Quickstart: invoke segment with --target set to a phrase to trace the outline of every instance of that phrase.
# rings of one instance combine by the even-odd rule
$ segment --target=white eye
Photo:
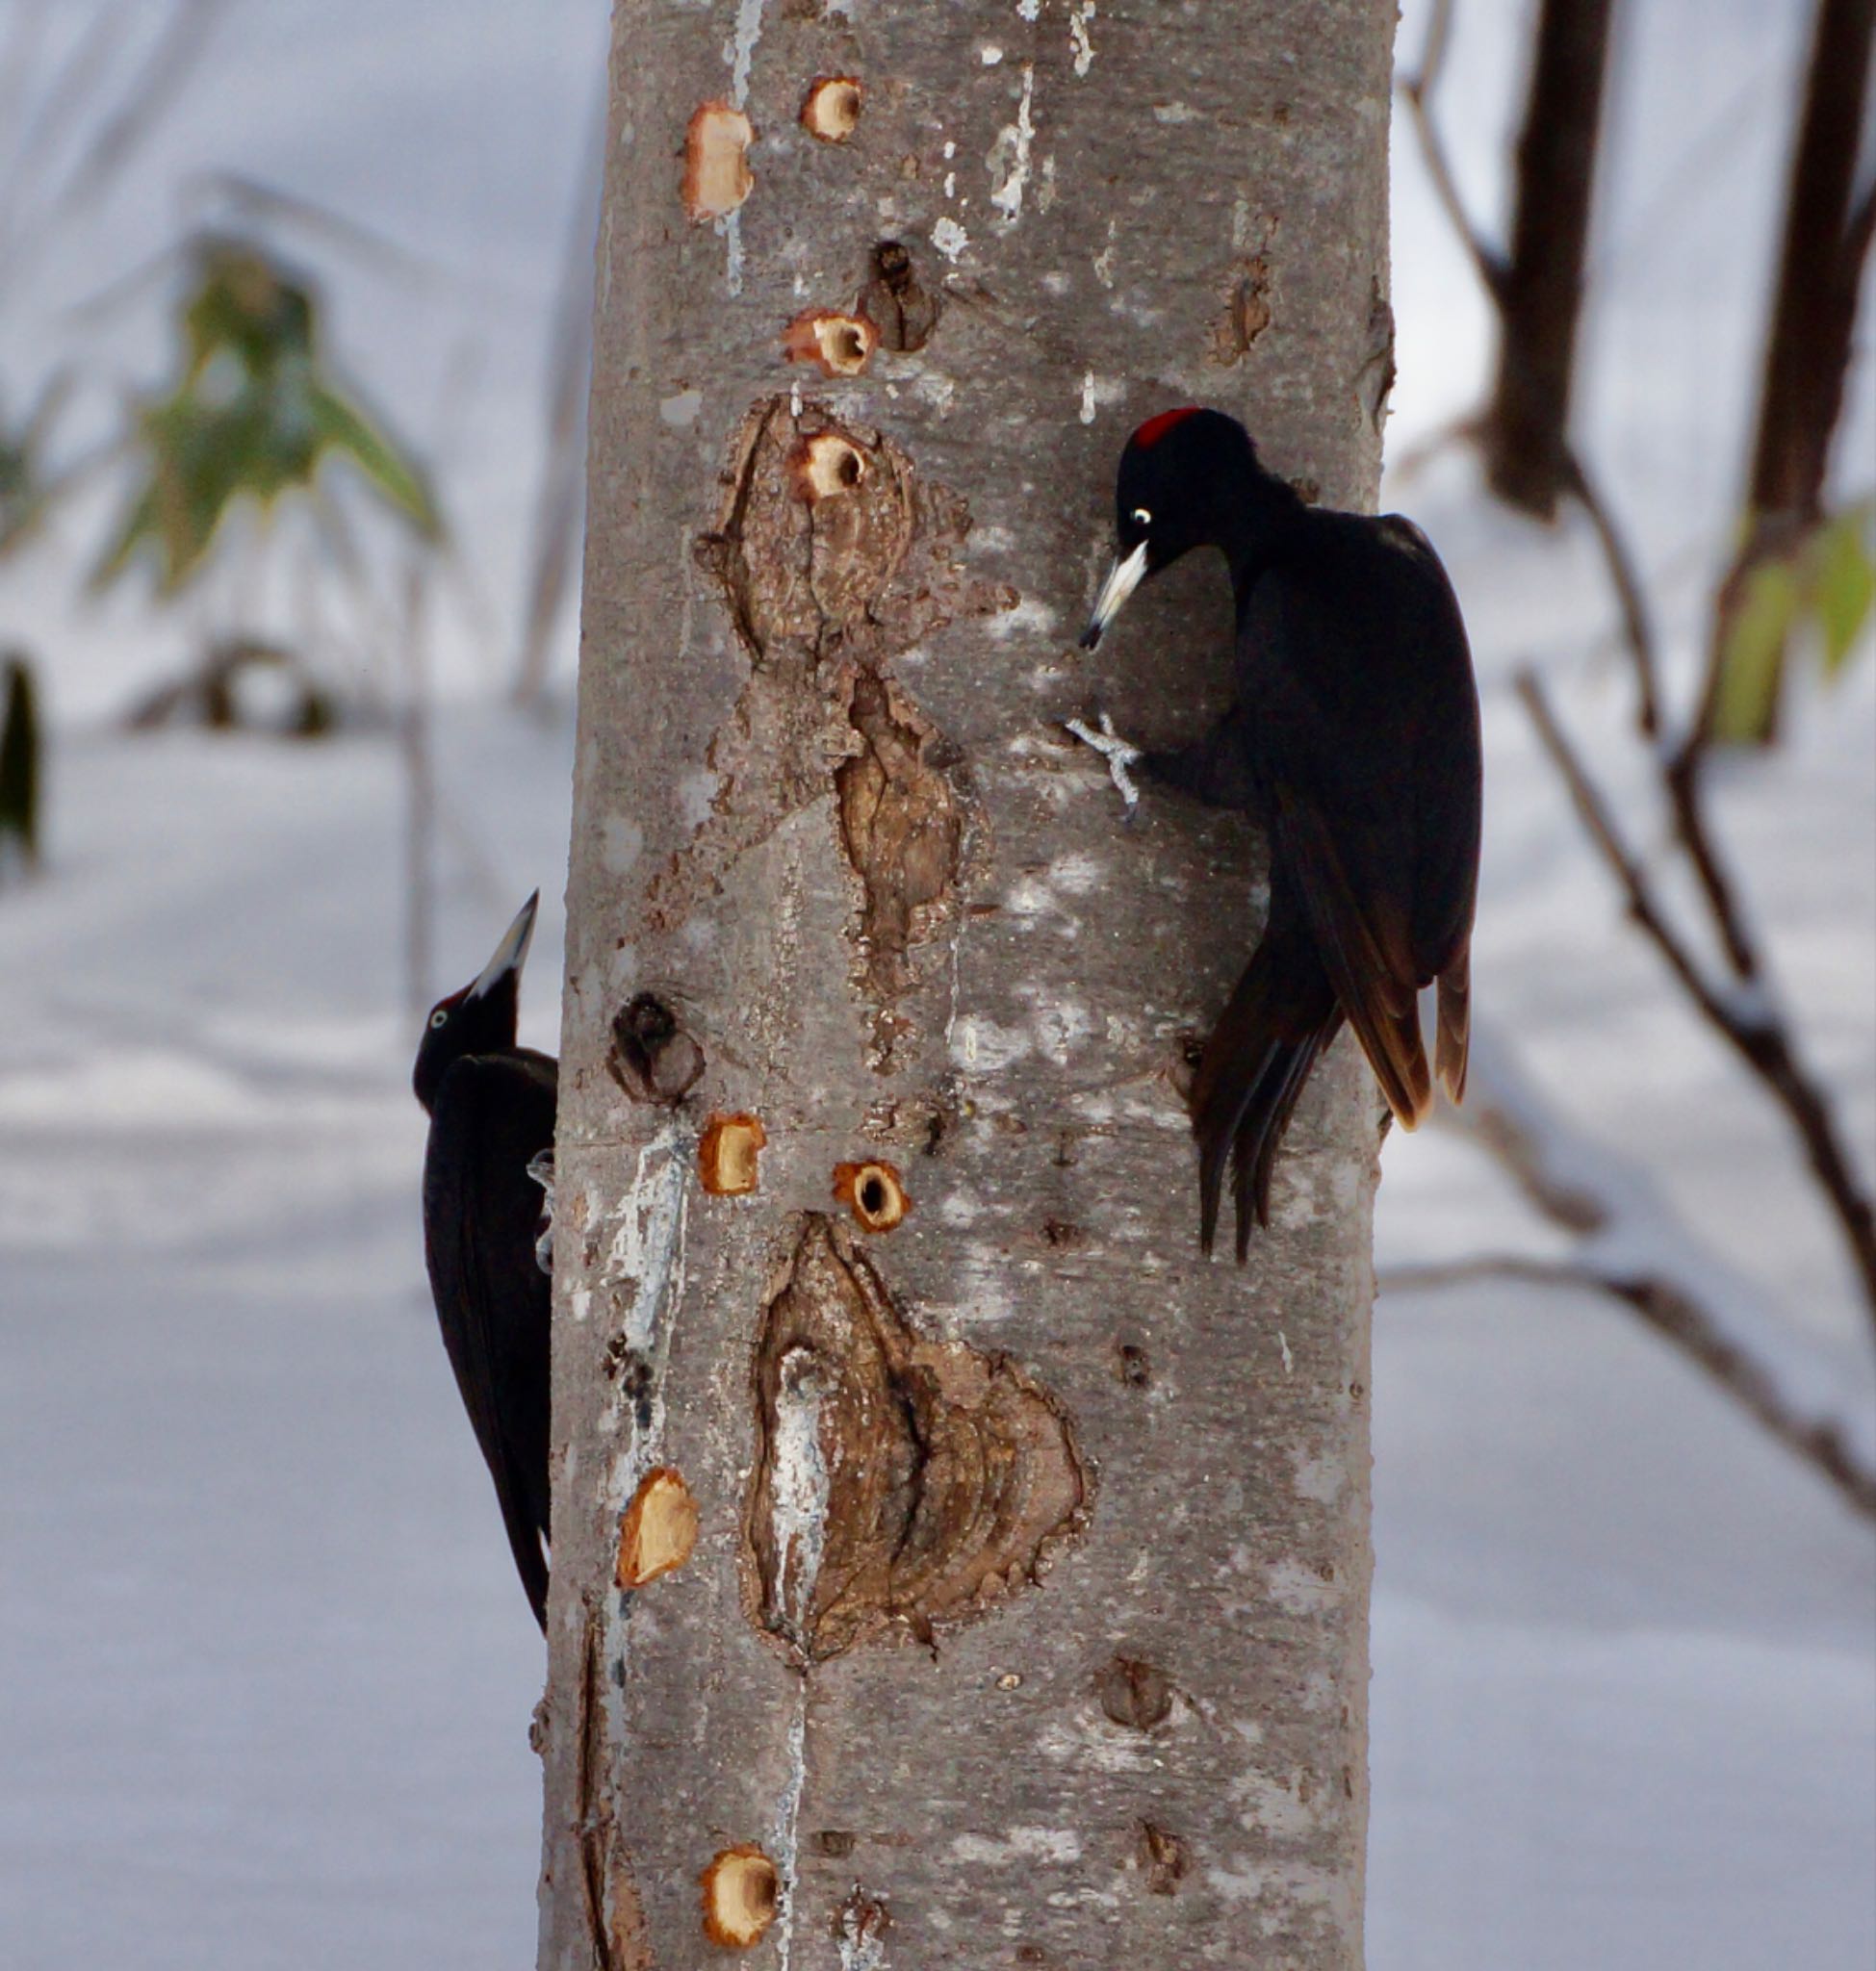
[[[448,1011],[438,1008],[430,1016],[429,1025],[432,1030],[439,1030],[447,1025],[449,1017]]]
[[[1133,522],[1143,526],[1150,526],[1152,520],[1152,515],[1147,509],[1141,507],[1133,510],[1130,517]]]

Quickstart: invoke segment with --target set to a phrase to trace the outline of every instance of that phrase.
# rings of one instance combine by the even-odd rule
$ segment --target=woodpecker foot
[[[553,1151],[550,1148],[539,1153],[526,1165],[526,1175],[542,1188],[543,1194],[540,1231],[535,1241],[534,1254],[538,1269],[551,1278],[553,1271],[553,1221],[554,1168]]]
[[[1140,797],[1139,789],[1129,770],[1144,756],[1143,750],[1118,735],[1108,713],[1101,711],[1097,714],[1098,730],[1079,718],[1064,721],[1064,730],[1105,758],[1111,780],[1123,800],[1125,821],[1131,824],[1135,818]]]

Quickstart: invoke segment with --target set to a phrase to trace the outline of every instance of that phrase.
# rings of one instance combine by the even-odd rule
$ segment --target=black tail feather
[[[541,1536],[527,1511],[519,1501],[502,1497],[501,1500],[504,1523],[515,1563],[532,1612],[544,1634],[546,1629],[549,1584],[549,1569]]]
[[[1270,926],[1203,1050],[1193,1094],[1194,1129],[1200,1149],[1201,1247],[1209,1254],[1216,1235],[1227,1158],[1232,1165],[1238,1259],[1246,1260],[1252,1226],[1268,1224],[1272,1167],[1279,1146],[1312,1066],[1342,1024],[1343,1015],[1308,936],[1280,892],[1273,900]]]

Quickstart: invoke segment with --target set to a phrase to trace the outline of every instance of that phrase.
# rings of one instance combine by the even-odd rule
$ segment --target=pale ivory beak
[[[1101,636],[1144,576],[1147,563],[1147,544],[1143,540],[1125,559],[1116,558],[1109,570],[1096,598],[1088,626],[1080,640],[1081,649],[1095,649]]]
[[[464,995],[466,999],[479,999],[493,989],[504,979],[520,971],[525,961],[531,939],[539,900],[538,889],[524,905],[507,930],[488,963]]]

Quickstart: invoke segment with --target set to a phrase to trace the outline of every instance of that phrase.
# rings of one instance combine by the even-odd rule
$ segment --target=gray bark
[[[746,1961],[813,1971],[1030,1966],[1358,1966],[1366,1797],[1370,1230],[1377,1099],[1352,1046],[1340,1042],[1304,1097],[1248,1271],[1199,1259],[1185,1050],[1221,1008],[1261,921],[1261,849],[1245,819],[1157,800],[1129,832],[1100,771],[1054,724],[1097,695],[1135,737],[1193,737],[1222,705],[1229,611],[1212,556],[1167,576],[1092,659],[1071,648],[1110,535],[1112,474],[1128,430],[1155,409],[1203,399],[1243,414],[1272,464],[1337,505],[1373,500],[1391,339],[1384,286],[1390,7],[1379,0],[1216,6],[626,0],[616,9],[608,176],[602,228],[556,1203],[555,1482],[541,1964],[668,1970],[727,1960],[706,1934],[699,1878],[725,1853],[776,1906]],[[689,1556],[634,1590],[613,1584],[655,1550],[641,1490],[655,1468],[657,1498],[695,1501]],[[821,141],[800,120],[811,83],[841,76],[862,90],[851,138]],[[723,1194],[748,1131],[761,1127],[756,1190]]]

